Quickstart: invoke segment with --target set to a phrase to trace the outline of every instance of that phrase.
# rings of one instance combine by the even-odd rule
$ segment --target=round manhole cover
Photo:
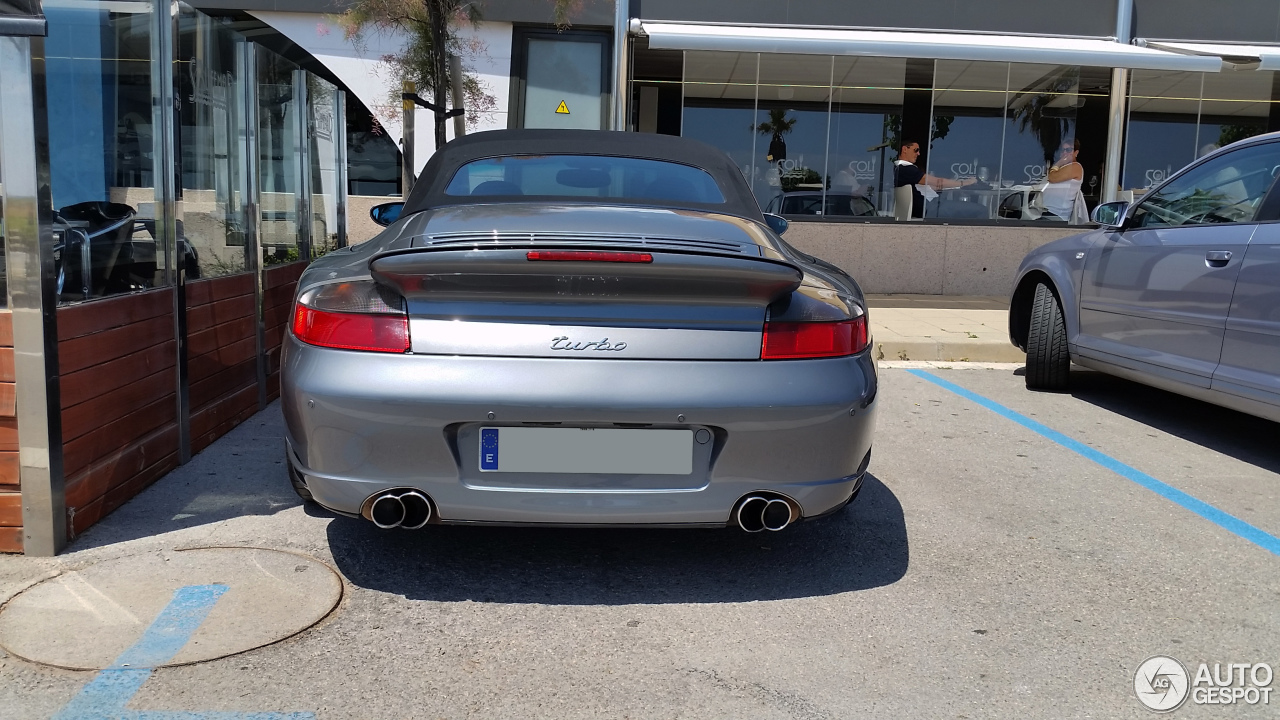
[[[51,578],[20,593],[0,608],[0,645],[10,653],[32,661],[65,668],[90,670],[108,668],[121,653],[133,646],[182,588],[194,586],[226,586],[188,641],[164,666],[206,661],[260,647],[294,635],[323,619],[340,602],[343,582],[331,568],[313,558],[286,552],[254,548],[199,548],[178,551],[166,551],[111,560]]]

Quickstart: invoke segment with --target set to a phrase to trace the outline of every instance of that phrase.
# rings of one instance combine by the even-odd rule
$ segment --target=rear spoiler
[[[702,304],[764,307],[798,288],[804,275],[798,267],[787,262],[766,258],[643,249],[651,262],[605,262],[574,260],[534,261],[528,256],[545,248],[459,249],[453,248],[400,250],[374,258],[370,265],[373,278],[410,300],[467,301]]]

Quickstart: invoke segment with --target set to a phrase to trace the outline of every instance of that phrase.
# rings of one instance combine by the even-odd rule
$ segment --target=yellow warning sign
[[[562,100],[559,105],[555,111],[556,114],[571,114],[564,100]]]

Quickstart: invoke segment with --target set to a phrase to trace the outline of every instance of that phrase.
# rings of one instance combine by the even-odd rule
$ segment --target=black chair
[[[73,296],[87,297],[131,291],[137,283],[132,279],[134,258],[132,240],[136,211],[128,205],[103,201],[89,201],[62,207],[56,215],[68,225],[60,255],[59,280],[59,293],[71,288]]]

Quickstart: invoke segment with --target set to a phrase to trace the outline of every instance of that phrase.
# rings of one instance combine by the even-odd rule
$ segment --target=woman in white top
[[[1083,177],[1083,168],[1076,159],[1079,151],[1079,139],[1064,141],[1058,150],[1057,159],[1046,175],[1047,183],[1042,192],[1041,202],[1045,210],[1072,224],[1082,224],[1087,221],[1087,212],[1081,189]]]

